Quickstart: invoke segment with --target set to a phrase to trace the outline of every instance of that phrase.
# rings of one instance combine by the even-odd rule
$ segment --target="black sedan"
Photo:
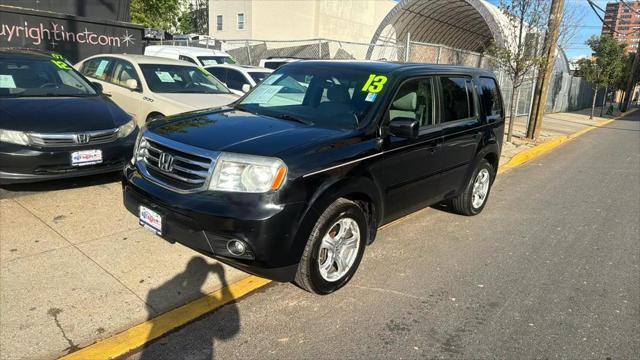
[[[100,85],[92,84],[59,56],[28,51],[0,50],[0,184],[37,181],[119,171],[131,157],[138,129],[131,117],[101,93]]]

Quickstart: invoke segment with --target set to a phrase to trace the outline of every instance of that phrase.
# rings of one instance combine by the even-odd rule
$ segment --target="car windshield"
[[[387,76],[371,74],[367,71],[346,69],[326,68],[319,66],[299,66],[295,67],[284,67],[270,75],[243,98],[237,106],[241,110],[289,120],[303,122],[314,126],[330,128],[347,129],[355,129],[362,125],[387,80]]]
[[[233,60],[233,58],[226,56],[199,56],[198,58],[204,66],[207,66],[219,64],[233,64],[237,63]]]
[[[145,79],[151,91],[158,93],[195,93],[218,94],[227,94],[231,92],[218,80],[204,69],[193,66],[172,65],[158,64],[142,64],[140,66]]]
[[[96,90],[74,69],[68,64],[60,60],[41,58],[34,58],[30,59],[22,58],[0,57],[0,97],[62,97],[97,96]]]
[[[248,73],[255,82],[258,83],[260,82],[270,75],[270,73],[268,72],[255,72],[249,71]]]

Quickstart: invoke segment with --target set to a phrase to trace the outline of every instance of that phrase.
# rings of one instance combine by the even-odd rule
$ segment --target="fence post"
[[[410,60],[410,49],[411,45],[410,38],[410,32],[408,32],[407,35],[406,39],[405,58],[405,62],[409,62]]]
[[[441,54],[442,46],[438,46],[438,51],[436,60],[436,64],[440,64],[440,60]]]
[[[322,47],[321,49],[322,44],[322,40],[320,39],[318,39],[318,59],[322,59]]]
[[[534,70],[533,77],[531,83],[532,88],[531,86],[530,102],[528,111],[527,116],[527,129],[528,129],[531,118],[531,111],[533,106],[533,102],[535,93],[535,88],[537,84],[537,78],[538,78],[537,74],[537,70]],[[546,108],[546,99],[544,99],[545,105]]]
[[[251,52],[248,40],[244,42],[247,50],[248,60],[248,65],[253,65],[251,56]]]

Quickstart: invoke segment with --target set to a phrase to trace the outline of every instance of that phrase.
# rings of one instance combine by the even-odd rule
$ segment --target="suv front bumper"
[[[258,194],[245,194],[214,192],[203,192],[187,194],[180,194],[154,184],[143,178],[133,166],[127,165],[124,172],[123,185],[123,199],[125,207],[134,215],[139,216],[139,209],[141,205],[153,210],[162,216],[162,237],[172,243],[177,242],[210,257],[249,273],[281,282],[288,282],[294,279],[301,253],[300,245],[295,241],[299,220],[305,207],[305,203],[278,205],[265,201],[265,197]],[[227,242],[233,239],[242,240],[248,247],[248,251],[242,256],[234,256],[227,249]]]

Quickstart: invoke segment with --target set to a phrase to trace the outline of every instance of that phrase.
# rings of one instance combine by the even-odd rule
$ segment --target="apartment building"
[[[640,39],[640,1],[625,1],[623,2],[611,2],[606,5],[604,22],[602,30],[602,34],[609,34],[620,41],[626,44],[626,52],[636,52],[638,48],[638,43]]]

